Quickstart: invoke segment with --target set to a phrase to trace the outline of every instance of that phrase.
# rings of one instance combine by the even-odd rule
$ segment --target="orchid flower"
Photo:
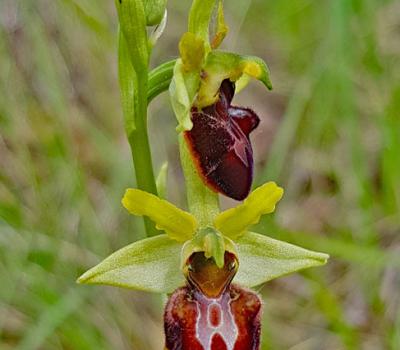
[[[202,329],[204,313],[211,312],[205,305],[217,305],[216,318],[220,322],[227,317],[225,327],[214,333],[223,338],[226,344],[235,339],[242,339],[248,327],[259,328],[259,315],[261,302],[255,293],[242,287],[255,287],[273,279],[306,268],[324,264],[329,256],[325,254],[314,252],[249,231],[251,226],[257,223],[263,215],[272,213],[283,194],[283,190],[273,182],[269,182],[254,190],[240,205],[222,212],[216,216],[212,226],[202,227],[192,214],[177,207],[171,203],[149,193],[136,189],[128,189],[122,200],[123,205],[131,214],[149,217],[164,234],[138,241],[119,250],[78,278],[80,283],[103,284],[159,293],[174,293],[167,306],[166,313],[165,326],[171,337],[188,334],[196,328]],[[174,315],[189,311],[187,301],[180,304],[179,299],[186,300],[189,295],[203,307],[194,310],[191,316],[184,316],[178,321]],[[210,333],[204,334],[187,341],[189,346],[199,342],[207,350],[213,348],[205,346]],[[247,318],[243,319],[239,311],[241,304],[249,302],[252,306]],[[237,301],[230,305],[227,299],[227,295],[236,295]],[[229,337],[229,323],[236,329],[234,338]],[[183,324],[183,318],[185,324],[191,320],[192,324],[173,328],[173,324]],[[192,349],[192,347],[183,347],[175,349]],[[245,347],[238,349],[253,349]]]
[[[131,214],[144,217],[147,233],[153,236],[133,243],[117,251],[78,278],[80,283],[109,285],[169,295],[164,314],[165,345],[167,350],[258,350],[260,343],[262,300],[251,288],[261,285],[275,278],[306,268],[325,264],[328,258],[326,254],[315,252],[253,232],[252,228],[263,215],[273,213],[284,191],[273,182],[268,182],[250,192],[253,179],[253,156],[250,134],[261,121],[251,108],[232,105],[234,94],[244,88],[252,77],[258,80],[268,89],[272,88],[267,65],[261,58],[216,50],[229,30],[224,21],[222,1],[218,2],[216,32],[210,43],[209,36],[209,24],[215,0],[194,0],[189,16],[188,32],[183,34],[179,43],[180,58],[161,65],[148,74],[148,65],[151,49],[161,34],[166,22],[165,0],[116,0],[120,23],[120,83],[126,130],[132,150],[138,188],[127,189],[121,203]],[[159,178],[163,179],[157,187],[154,178],[146,126],[146,106],[154,97],[168,88],[172,106],[178,122],[179,147],[189,210],[185,211],[162,198],[165,192],[165,167]],[[218,193],[243,202],[220,213]],[[147,26],[157,25],[149,39]]]

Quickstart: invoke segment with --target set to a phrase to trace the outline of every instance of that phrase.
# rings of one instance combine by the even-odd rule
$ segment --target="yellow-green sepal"
[[[158,293],[170,293],[185,283],[184,277],[179,267],[182,244],[171,239],[167,235],[163,234],[154,237],[141,240],[127,246],[115,252],[97,265],[83,274],[76,282],[86,284],[101,284]]]
[[[244,56],[233,53],[215,50],[217,51],[211,51],[207,56],[203,70],[201,82],[196,102],[197,107],[202,108],[215,103],[218,98],[218,91],[223,80],[228,79],[234,82],[238,80],[244,75],[257,79],[263,83],[268,89],[272,89],[272,85],[270,78],[269,70],[267,64],[260,58],[253,56]]]
[[[136,189],[127,189],[123,198],[122,201],[123,206],[132,214],[140,216],[146,216],[155,222],[157,229],[165,231],[170,238],[180,242],[186,241],[192,238],[197,228],[197,221],[191,214],[178,208],[169,202],[147,192]]]
[[[326,264],[329,255],[322,253],[311,251],[282,241],[276,240],[260,234],[251,232],[248,232],[235,242],[237,246],[240,264],[237,274],[234,279],[234,282],[249,287],[253,287],[262,284],[271,280],[306,268],[319,266]]]
[[[221,213],[215,218],[214,225],[223,235],[235,240],[246,232],[250,226],[258,223],[262,215],[272,213],[275,209],[276,203],[283,197],[283,189],[279,187],[273,182],[269,182],[257,188],[246,198],[242,204]]]

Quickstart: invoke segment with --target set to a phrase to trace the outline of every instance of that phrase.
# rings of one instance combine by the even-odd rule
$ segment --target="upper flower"
[[[260,80],[268,89],[272,88],[266,63],[260,58],[215,50],[211,50],[204,38],[192,32],[187,32],[182,37],[179,45],[180,57],[176,62],[172,79],[169,89],[173,108],[179,123],[177,130],[183,133],[193,160],[204,183],[213,190],[236,200],[243,200],[249,193],[252,184],[253,174],[253,154],[249,136],[250,132],[256,128],[259,122],[258,116],[250,109],[230,105],[236,89],[239,90],[247,84],[250,77]],[[221,25],[221,30],[217,31],[216,39],[211,47],[215,48],[223,38],[225,26]]]

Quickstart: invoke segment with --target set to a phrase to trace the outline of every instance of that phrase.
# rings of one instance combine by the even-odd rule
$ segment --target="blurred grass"
[[[274,179],[287,190],[275,216],[260,223],[259,232],[331,254],[330,265],[277,280],[261,288],[265,300],[263,349],[400,349],[400,45],[400,6],[396,0],[327,0],[233,1],[226,1],[227,19],[232,30],[224,48],[261,56],[269,62],[274,84],[274,93],[267,93],[255,83],[237,97],[238,103],[254,107],[263,120],[254,137],[258,182]],[[116,73],[116,17],[112,2],[104,0],[92,1],[1,0],[0,7],[0,274],[0,349],[161,349],[163,344],[160,300],[155,296],[105,287],[77,286],[73,283],[78,275],[116,249],[143,236],[142,223],[124,212],[119,203],[125,187],[135,184],[130,154],[123,130]],[[150,128],[156,171],[166,159],[170,162],[168,196],[175,202],[184,205],[173,118],[166,95],[151,104]],[[154,52],[154,64],[175,57],[178,38],[185,29],[185,17],[190,2],[169,1],[169,25]]]

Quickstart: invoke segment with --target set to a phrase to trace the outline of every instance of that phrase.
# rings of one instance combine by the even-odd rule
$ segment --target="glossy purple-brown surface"
[[[192,115],[193,128],[185,133],[185,138],[198,169],[205,183],[214,190],[236,200],[244,200],[250,192],[253,176],[253,154],[249,136],[259,123],[259,118],[251,109],[233,106],[231,104],[235,88],[233,83],[228,80],[224,80],[220,88],[218,101],[212,105],[199,110],[193,106]]]

